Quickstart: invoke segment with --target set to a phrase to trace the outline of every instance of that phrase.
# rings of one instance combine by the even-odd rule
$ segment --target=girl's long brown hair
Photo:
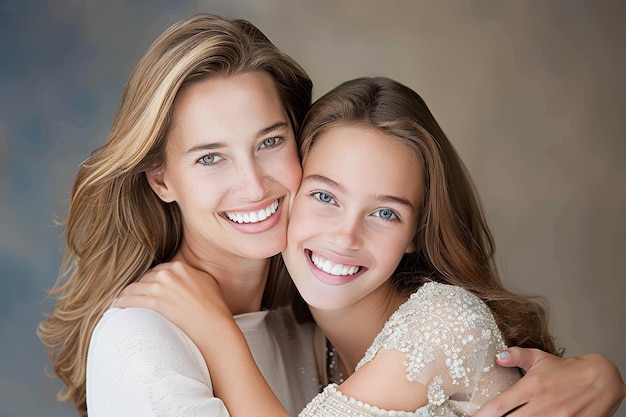
[[[153,265],[170,260],[179,247],[183,232],[180,212],[176,204],[165,204],[154,194],[146,179],[145,171],[162,165],[164,159],[165,139],[170,125],[173,103],[179,91],[192,83],[210,77],[258,71],[271,75],[296,133],[310,105],[312,84],[304,70],[289,57],[280,51],[252,24],[243,20],[227,20],[210,14],[200,14],[177,22],[156,39],[134,70],[127,85],[106,142],[82,164],[74,182],[68,215],[65,221],[67,246],[58,280],[49,293],[57,299],[54,309],[38,327],[38,335],[47,349],[56,374],[65,385],[58,399],[74,402],[81,415],[86,416],[86,395],[85,390],[87,350],[94,327],[120,291],[130,283],[137,280]],[[264,308],[288,304],[293,293],[291,281],[280,277],[281,261],[278,255],[272,259],[270,276],[263,299]]]
[[[548,330],[547,315],[541,297],[526,297],[508,290],[501,284],[494,261],[495,245],[469,174],[457,153],[421,97],[408,87],[387,78],[357,78],[340,85],[315,102],[308,114],[302,129],[300,153],[304,163],[317,137],[327,130],[342,124],[354,124],[376,129],[410,146],[424,165],[425,185],[424,196],[414,240],[416,252],[405,255],[395,272],[392,281],[397,291],[406,295],[412,293],[426,281],[431,280],[463,287],[478,296],[491,308],[507,343],[516,346],[538,348],[551,353],[558,353],[553,338]],[[421,170],[416,169],[415,175],[422,175]],[[300,311],[299,305],[300,299],[294,306]]]

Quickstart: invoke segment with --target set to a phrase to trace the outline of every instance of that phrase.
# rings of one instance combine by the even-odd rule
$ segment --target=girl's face
[[[178,204],[182,213],[184,229],[184,245],[190,245],[196,253],[207,253],[215,259],[215,255],[255,259],[262,259],[277,254],[285,247],[289,202],[297,190],[301,179],[301,169],[292,127],[271,77],[261,71],[227,77],[208,79],[192,85],[179,93],[174,105],[172,128],[167,138],[165,165],[161,168],[148,173],[149,183],[162,200]]]
[[[423,169],[414,150],[407,145],[377,130],[355,125],[345,125],[332,128],[317,139],[304,164],[303,181],[294,201],[288,232],[288,245],[283,255],[292,278],[306,302],[314,309],[337,310],[360,302],[378,292],[390,290],[390,277],[404,254],[415,250],[412,243],[423,192]]]

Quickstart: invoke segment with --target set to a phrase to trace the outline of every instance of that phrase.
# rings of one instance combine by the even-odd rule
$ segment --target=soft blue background
[[[624,4],[618,1],[379,1],[171,1],[69,1],[0,0],[0,399],[0,416],[73,416],[73,408],[54,401],[60,383],[43,375],[48,361],[34,331],[44,312],[52,307],[45,294],[56,278],[63,246],[62,229],[54,226],[54,220],[65,216],[71,185],[79,164],[104,139],[128,74],[153,39],[175,20],[201,10],[253,21],[279,46],[305,66],[316,83],[315,97],[347,78],[378,73],[394,77],[420,91],[465,160],[479,188],[499,246],[498,260],[505,283],[519,290],[545,294],[551,301],[551,327],[570,355],[596,351],[611,357],[626,373],[626,329],[624,259],[626,252],[626,149],[624,113],[626,109]]]

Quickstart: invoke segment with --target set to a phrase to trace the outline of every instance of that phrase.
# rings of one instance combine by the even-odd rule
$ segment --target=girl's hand
[[[616,413],[626,393],[626,387],[616,366],[611,360],[599,355],[586,355],[570,358],[561,358],[536,349],[526,349],[514,347],[508,350],[509,357],[496,360],[500,366],[511,367],[519,367],[527,372],[520,381],[487,404],[476,413],[474,417],[499,417],[505,415],[512,417],[527,417],[540,415],[566,417],[610,417]],[[510,414],[505,414],[514,409]]]
[[[147,308],[159,313],[176,325],[191,338],[200,351],[210,371],[214,394],[224,402],[231,416],[235,417],[242,416],[250,417],[271,415],[279,417],[290,417],[271,390],[258,369],[243,335],[234,320],[231,312],[224,300],[218,284],[212,276],[194,268],[183,262],[175,261],[158,265],[143,276],[138,282],[131,284],[122,291],[115,303],[115,307],[124,308],[132,307]],[[246,401],[241,401],[241,392],[247,395]]]
[[[150,309],[162,315],[180,328],[194,341],[201,338],[201,335],[211,331],[211,326],[219,326],[233,321],[232,315],[223,298],[217,283],[211,275],[196,269],[183,262],[175,261],[159,264],[148,272],[137,282],[131,284],[124,289],[116,300],[114,306],[121,308],[137,307]]]

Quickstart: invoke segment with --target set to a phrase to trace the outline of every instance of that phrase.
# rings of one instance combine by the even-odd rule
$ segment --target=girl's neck
[[[225,301],[233,315],[260,311],[262,298],[268,278],[270,264],[269,259],[253,259],[231,256],[227,254],[196,250],[190,245],[184,242],[172,260],[182,261],[197,269],[209,274],[217,281]]]
[[[383,285],[363,299],[354,304],[339,310],[319,310],[311,307],[312,315],[320,328],[332,344],[336,351],[343,366],[347,371],[349,375],[353,373],[357,364],[363,357],[365,353],[388,319],[407,298],[395,292],[390,285]]]

